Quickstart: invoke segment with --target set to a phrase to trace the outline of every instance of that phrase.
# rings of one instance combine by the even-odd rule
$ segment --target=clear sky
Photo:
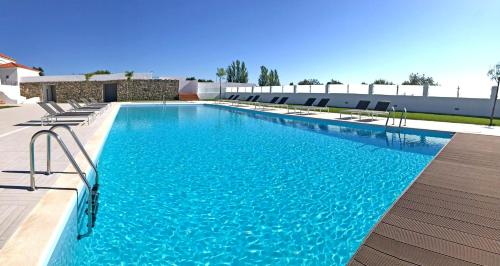
[[[491,83],[486,76],[488,68],[500,61],[500,0],[416,0],[352,1],[246,0],[194,1],[82,0],[78,1],[32,0],[14,1],[2,0],[0,20],[0,51],[17,59],[21,63],[43,67],[48,75],[85,73],[99,69],[108,69],[113,72],[132,70],[139,72],[153,72],[155,76],[192,76],[215,79],[216,67],[226,66],[234,59],[244,60],[247,65],[251,82],[257,82],[260,65],[277,69],[282,83],[296,82],[305,78],[316,78],[324,82],[332,78],[348,83],[370,82],[378,78],[384,78],[399,84],[412,72],[425,73],[444,85],[467,84],[477,83],[486,89]]]

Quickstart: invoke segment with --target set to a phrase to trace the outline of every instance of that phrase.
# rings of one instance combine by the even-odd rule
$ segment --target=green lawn
[[[449,115],[426,113],[422,113],[408,112],[407,117],[409,119],[418,120],[437,121],[442,122],[461,123],[472,124],[485,125],[489,125],[489,118],[485,117],[459,116],[461,115]],[[329,107],[330,111],[337,113],[343,110],[348,109],[346,108]],[[500,126],[500,119],[497,118],[492,121],[494,125]],[[401,114],[400,112],[396,112],[396,117],[399,118]],[[392,113],[391,116],[392,118]]]
[[[16,106],[2,105],[0,105],[0,109],[10,108],[14,107],[18,107]]]

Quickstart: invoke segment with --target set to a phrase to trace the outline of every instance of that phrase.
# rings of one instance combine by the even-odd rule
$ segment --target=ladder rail
[[[395,109],[393,105],[391,108],[391,110],[387,115],[386,121],[385,124],[385,128],[387,128],[390,118],[390,114],[392,111],[393,115],[393,121],[392,125],[394,125],[395,119]]]
[[[403,126],[406,126],[407,122],[407,109],[405,106],[403,110],[401,113],[399,125],[400,128],[402,125],[403,118],[404,116],[404,124]]]
[[[99,178],[97,169],[96,165],[95,165],[87,152],[79,139],[75,133],[68,125],[60,124],[61,125],[56,125],[52,126],[49,130],[54,131],[58,128],[63,128],[67,130],[70,133],[80,150],[83,154],[89,164],[92,168],[95,174],[95,185],[99,187]],[[47,163],[48,169],[50,169],[50,134],[48,134],[47,137]],[[50,174],[49,170],[46,172],[49,172]]]
[[[30,186],[29,190],[34,191],[36,190],[35,173],[35,145],[36,141],[40,136],[45,135],[49,135],[54,138],[55,138],[57,142],[70,162],[77,172],[80,178],[84,184],[87,191],[87,200],[88,208],[87,213],[88,217],[87,226],[88,231],[84,234],[79,234],[78,238],[80,239],[91,234],[94,223],[93,215],[94,213],[94,205],[92,188],[86,177],[85,173],[81,169],[74,158],[69,150],[58,134],[50,130],[40,130],[33,135],[30,142]]]

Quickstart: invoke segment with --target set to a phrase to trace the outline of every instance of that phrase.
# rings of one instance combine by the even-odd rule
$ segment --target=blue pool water
[[[339,122],[329,123],[301,118],[292,120],[285,117],[204,105],[143,106],[125,106],[120,109],[102,152],[99,163],[101,186],[100,208],[94,233],[91,237],[76,242],[70,233],[72,244],[63,244],[67,251],[57,251],[64,258],[52,259],[51,264],[87,265],[96,263],[113,265],[158,264],[292,264],[341,265],[347,263],[367,233],[393,202],[448,141],[451,135],[419,131],[385,132],[383,128],[361,125],[354,126]]]

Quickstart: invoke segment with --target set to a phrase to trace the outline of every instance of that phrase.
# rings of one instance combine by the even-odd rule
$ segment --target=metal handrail
[[[393,105],[391,108],[391,112],[390,110],[389,113],[387,116],[386,123],[385,122],[385,127],[389,126],[388,125],[388,123],[390,118],[390,114],[392,111],[393,115],[393,121],[392,125],[396,124],[395,123],[395,109]]]
[[[395,107],[393,106],[391,107],[393,114],[393,120],[392,125],[395,125],[395,120],[396,114]]]
[[[404,115],[404,121],[405,121],[403,126],[406,126],[407,122],[407,108],[405,107],[403,111],[404,112],[401,112],[400,120],[399,125],[400,128],[402,123],[403,117]]]
[[[88,218],[87,225],[87,233],[78,236],[79,239],[89,235],[92,233],[92,229],[94,225],[94,196],[93,189],[87,179],[85,173],[81,169],[67,147],[64,143],[59,135],[51,130],[40,130],[33,135],[30,142],[30,189],[28,190],[34,191],[36,190],[35,177],[35,143],[38,137],[42,135],[47,135],[48,144],[47,149],[47,174],[50,174],[50,137],[54,137],[57,141],[68,159],[77,172],[84,184],[88,192],[87,197],[88,210],[87,211]],[[95,192],[97,192],[97,187],[95,187]]]
[[[57,125],[54,125],[48,130],[53,131],[58,128],[63,128],[67,130],[70,133],[74,140],[77,145],[94,171],[95,175],[95,185],[98,189],[99,183],[99,178],[97,169],[96,165],[95,165],[79,139],[73,130],[68,125],[61,124]],[[46,172],[49,172],[50,168],[50,135],[47,135],[47,167],[48,171]]]

